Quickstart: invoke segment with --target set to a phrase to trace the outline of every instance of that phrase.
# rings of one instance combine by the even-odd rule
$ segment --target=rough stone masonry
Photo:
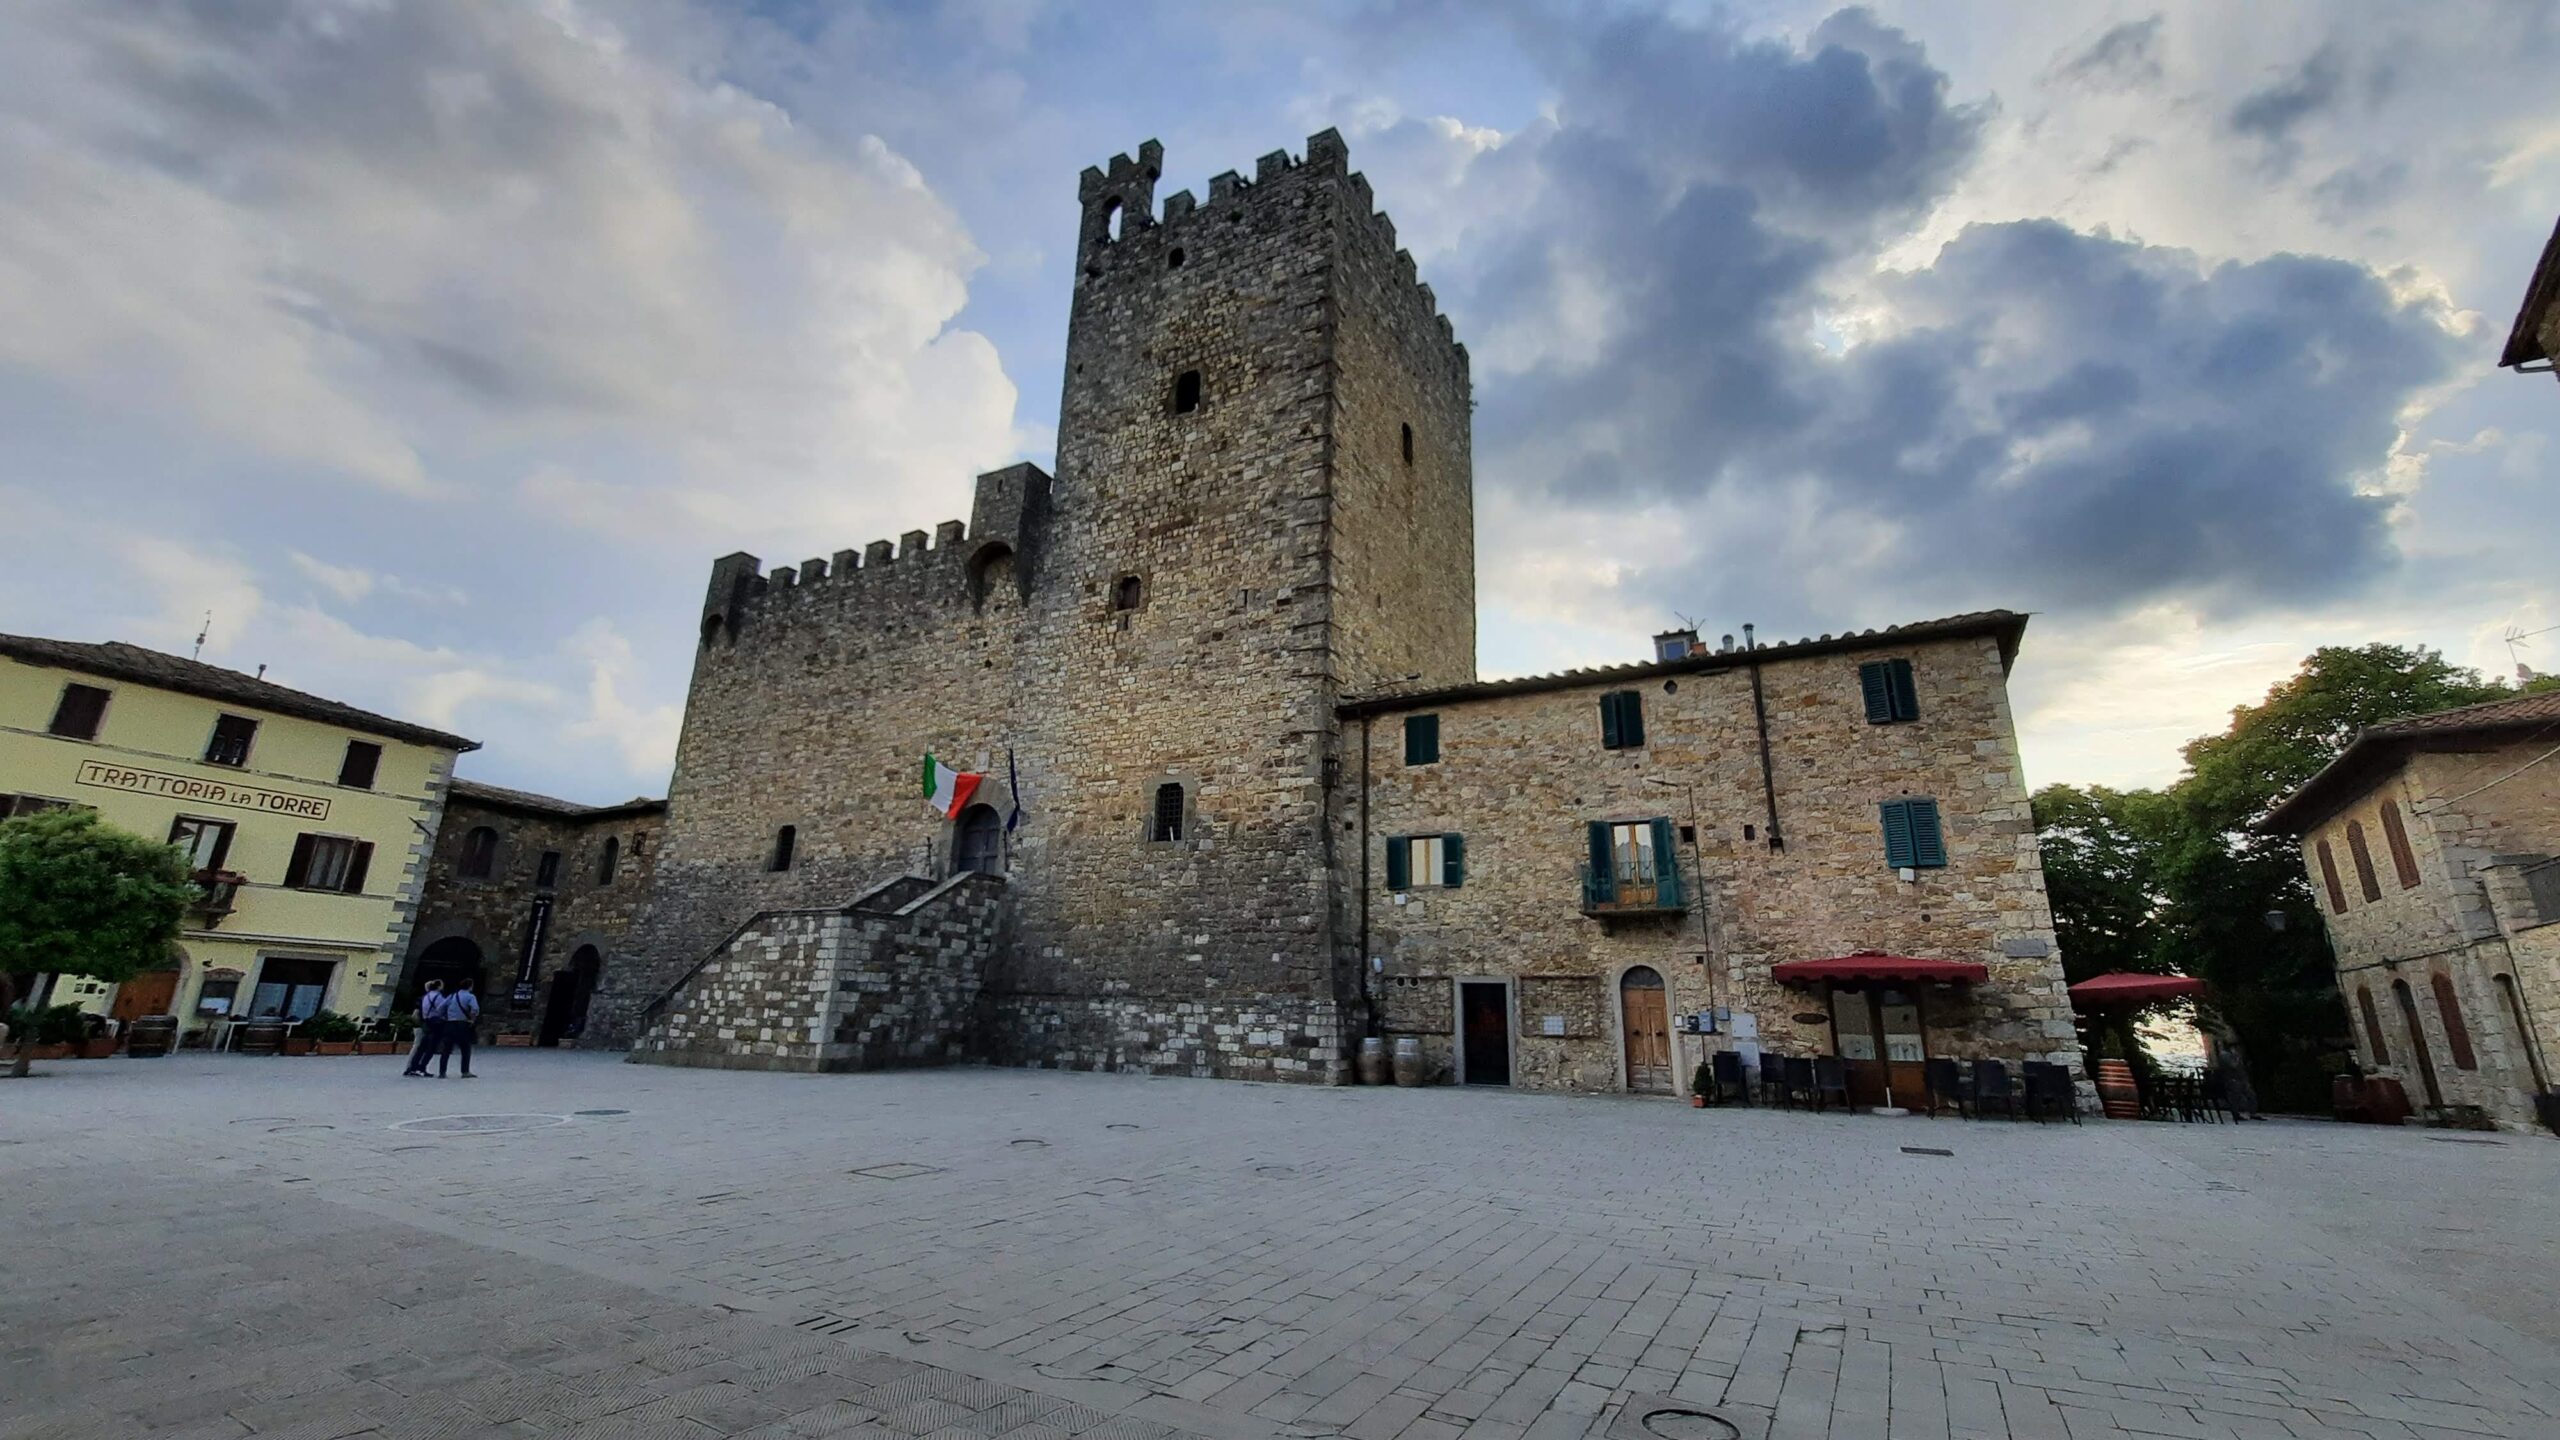
[[[1999,962],[1993,981],[1937,1011],[1967,1053],[2068,1057],[2072,1045],[2004,692],[2019,616],[1972,617],[1927,635],[1925,712],[1891,736],[1842,746],[1832,710],[1859,689],[1862,654],[1913,656],[1912,639],[1890,635],[1764,654],[1793,677],[1769,724],[1788,761],[1774,788],[1807,812],[1808,849],[1746,862],[1726,843],[1685,924],[1624,929],[1586,914],[1571,868],[1544,852],[1578,847],[1596,813],[1569,777],[1604,758],[1593,705],[1610,672],[1536,682],[1553,724],[1524,732],[1516,692],[1476,693],[1469,361],[1335,132],[1158,204],[1162,151],[1153,141],[1084,175],[1055,477],[1025,463],[980,476],[971,519],[779,567],[740,553],[713,565],[652,897],[629,963],[609,971],[589,1028],[625,1042],[681,1013],[687,1033],[641,1044],[717,1064],[718,1038],[773,1030],[755,995],[813,995],[820,921],[884,882],[979,870],[1005,882],[982,952],[953,963],[977,979],[973,1005],[942,1004],[944,1050],[1002,1063],[1328,1082],[1386,1013],[1389,978],[1450,1036],[1459,974],[1539,980],[1584,1044],[1569,1057],[1521,1056],[1517,1084],[1612,1088],[1628,1084],[1619,996],[1636,934],[1661,943],[1672,1015],[1735,998],[1762,1000],[1766,965],[1808,946],[1907,943]],[[1368,811],[1417,801],[1367,762],[1378,706],[1438,693],[1453,747],[1479,710],[1500,744],[1463,741],[1470,792],[1514,797],[1498,835],[1478,830],[1482,901],[1386,922],[1385,840]],[[1730,680],[1699,680],[1699,728],[1657,757],[1724,822],[1770,789],[1735,723]],[[1875,832],[1876,802],[1919,788],[1937,798],[1954,871],[1932,886],[1897,888]],[[948,822],[921,801],[925,753],[988,776],[976,806]],[[728,987],[733,1011],[678,991],[797,954],[791,978]],[[1650,679],[1737,674],[1732,656],[1697,650]],[[1767,996],[1773,1022],[1825,997]],[[738,934],[765,948],[732,966],[719,952]],[[798,1011],[781,1028],[821,1044]]]

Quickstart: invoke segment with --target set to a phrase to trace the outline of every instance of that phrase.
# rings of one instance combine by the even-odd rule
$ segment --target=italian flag
[[[922,781],[925,802],[946,817],[951,817],[967,806],[984,779],[982,774],[956,771],[929,753],[924,758]]]

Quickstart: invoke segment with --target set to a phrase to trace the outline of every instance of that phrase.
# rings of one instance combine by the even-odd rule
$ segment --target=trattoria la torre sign
[[[268,788],[90,761],[82,763],[76,779],[80,785],[310,820],[325,820],[330,812],[331,800]]]

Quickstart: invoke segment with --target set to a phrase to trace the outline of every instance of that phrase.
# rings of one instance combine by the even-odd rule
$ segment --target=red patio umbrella
[[[2114,1008],[2133,1007],[2175,999],[2200,997],[2209,989],[2201,979],[2184,976],[2112,972],[2069,986],[2069,994],[2075,1008],[2094,1011]]]
[[[1914,983],[1982,983],[1988,979],[1988,967],[1982,963],[1890,955],[1876,950],[1861,950],[1844,956],[1783,962],[1772,967],[1771,977],[1784,985],[1811,985],[1826,981],[1856,982],[1863,981]]]

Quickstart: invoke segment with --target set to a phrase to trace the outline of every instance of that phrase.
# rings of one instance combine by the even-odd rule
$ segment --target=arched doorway
[[[600,975],[602,956],[594,945],[582,945],[574,953],[568,966],[554,974],[539,1036],[539,1045],[555,1048],[562,1039],[582,1034],[594,991]]]
[[[483,953],[475,942],[464,936],[452,936],[432,942],[420,955],[405,979],[396,1008],[399,1013],[413,1013],[428,980],[441,980],[449,993],[460,979],[470,978],[477,989],[483,978]]]
[[[2411,987],[2405,980],[2393,980],[2393,990],[2408,1032],[2428,1107],[2441,1108],[2444,1102],[2437,1075]]]
[[[993,875],[1004,874],[1003,831],[1001,819],[993,807],[985,804],[975,804],[964,810],[958,820],[954,851],[954,873],[972,872]]]
[[[1639,965],[1626,970],[1619,981],[1627,1087],[1632,1093],[1673,1094],[1667,991],[1662,975],[1651,967]]]

